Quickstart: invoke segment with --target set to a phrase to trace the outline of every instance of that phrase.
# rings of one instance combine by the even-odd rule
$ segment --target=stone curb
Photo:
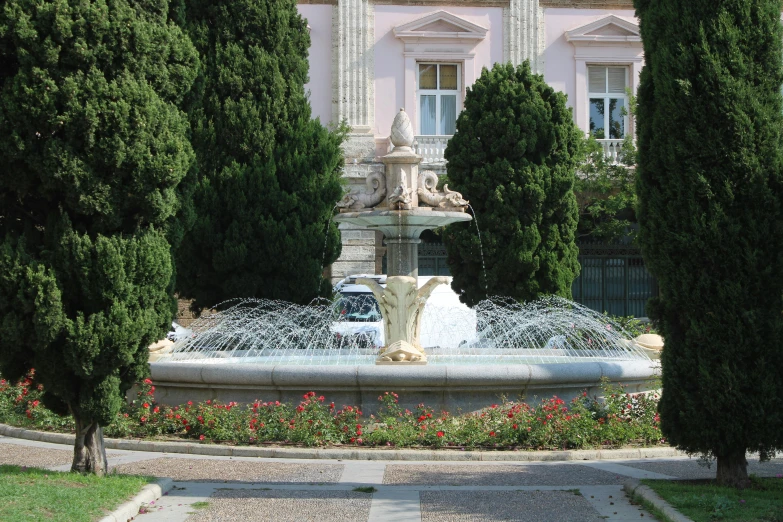
[[[173,480],[169,478],[162,478],[153,483],[144,486],[139,493],[130,500],[122,504],[110,514],[99,520],[99,522],[127,522],[133,519],[138,515],[142,505],[150,503],[160,498],[165,493],[172,489],[173,485]]]
[[[105,447],[109,449],[216,456],[301,459],[381,460],[386,461],[518,461],[522,462],[639,459],[675,457],[687,454],[670,447],[592,450],[536,451],[477,451],[409,449],[317,448],[275,448],[219,445],[179,442],[149,441],[105,438]],[[74,443],[74,435],[33,431],[0,424],[0,435],[22,439],[70,445]]]
[[[693,522],[691,519],[683,515],[662,498],[653,490],[639,481],[635,479],[629,479],[624,482],[623,487],[624,491],[628,494],[631,499],[640,498],[650,503],[666,517],[669,522]]]

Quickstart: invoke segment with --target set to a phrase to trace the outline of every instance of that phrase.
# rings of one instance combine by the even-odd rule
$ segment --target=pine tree
[[[566,97],[545,84],[542,76],[532,74],[528,62],[515,69],[511,64],[495,65],[492,70],[483,70],[481,76],[467,92],[463,110],[457,121],[457,129],[445,152],[450,189],[461,192],[473,207],[481,234],[480,240],[474,223],[451,224],[443,235],[455,290],[462,293],[461,299],[470,306],[491,295],[508,296],[519,301],[532,300],[543,294],[553,294],[571,298],[571,283],[579,271],[575,241],[578,213],[573,187],[582,134],[573,122],[571,110],[566,107]]]
[[[779,341],[783,332],[783,178],[781,174],[781,139],[783,100],[779,91],[783,79],[781,43],[781,0],[637,0],[646,64],[642,72],[638,100],[639,179],[638,184],[640,239],[646,262],[659,281],[661,296],[650,303],[648,313],[658,322],[665,341],[662,363],[664,393],[659,407],[663,434],[680,449],[717,458],[717,479],[720,484],[740,486],[747,484],[746,451],[759,451],[764,459],[783,446],[783,350]]]
[[[176,188],[194,159],[187,137],[187,118],[177,107],[195,78],[196,51],[178,27],[167,22],[168,1],[152,0],[140,3],[123,0],[4,0],[0,2],[0,155],[3,159],[3,173],[0,177],[0,371],[5,378],[17,379],[34,366],[36,382],[45,385],[44,402],[51,410],[74,415],[77,431],[72,470],[104,474],[107,469],[101,426],[115,419],[129,387],[149,373],[147,345],[161,338],[170,325],[173,301],[166,289],[171,284],[172,264],[165,229],[178,207]]]
[[[195,222],[177,252],[178,288],[181,296],[194,299],[194,309],[200,310],[233,298],[252,297],[279,299],[302,303],[331,293],[331,285],[322,275],[323,268],[339,257],[340,241],[336,225],[330,221],[336,201],[342,196],[341,176],[343,131],[330,132],[311,118],[310,107],[303,86],[307,82],[309,34],[293,0],[233,0],[226,2],[195,0],[173,11],[191,37],[201,56],[201,73],[188,103],[198,170],[193,203]]]

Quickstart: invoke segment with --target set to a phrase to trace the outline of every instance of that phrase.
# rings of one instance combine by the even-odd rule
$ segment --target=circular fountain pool
[[[510,399],[558,396],[566,400],[583,392],[599,395],[601,378],[626,385],[632,393],[656,388],[657,362],[651,361],[640,347],[628,341],[628,334],[598,313],[556,297],[524,305],[487,300],[474,309],[425,306],[421,332],[428,358],[427,366],[375,366],[378,348],[374,346],[369,322],[354,335],[346,335],[342,324],[352,319],[341,313],[345,306],[362,309],[357,303],[320,302],[307,306],[261,300],[243,301],[224,311],[201,320],[193,324],[193,335],[178,341],[170,359],[151,364],[157,398],[168,405],[207,399],[242,402],[279,400],[297,402],[306,391],[314,391],[339,405],[348,404],[359,406],[366,415],[375,411],[378,396],[386,391],[397,391],[402,405],[409,408],[423,402],[437,409],[473,411],[506,398]]]

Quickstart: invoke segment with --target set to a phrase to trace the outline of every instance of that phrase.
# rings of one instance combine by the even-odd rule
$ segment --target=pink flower
[[[204,439],[205,441],[205,437],[203,434],[199,436],[199,440],[203,441]]]

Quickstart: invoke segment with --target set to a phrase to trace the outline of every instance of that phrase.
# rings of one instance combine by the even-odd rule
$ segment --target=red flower
[[[152,380],[148,378],[144,380],[144,384],[148,384],[148,385],[152,384]]]
[[[495,437],[495,433],[494,431],[490,431],[489,436],[491,437]]]
[[[199,440],[203,441],[205,438],[205,437],[203,434],[199,436]]]
[[[160,409],[160,408],[156,406],[153,410],[153,413],[159,413]]]
[[[443,431],[439,431],[436,433],[437,437],[442,438],[444,436],[444,432]]]
[[[188,406],[192,406],[193,404],[193,402],[192,401],[188,401],[187,404]]]
[[[146,402],[142,404],[142,407],[146,409],[150,407],[149,403],[146,403]]]
[[[518,429],[518,425],[517,424],[513,424],[512,428],[515,430]]]

